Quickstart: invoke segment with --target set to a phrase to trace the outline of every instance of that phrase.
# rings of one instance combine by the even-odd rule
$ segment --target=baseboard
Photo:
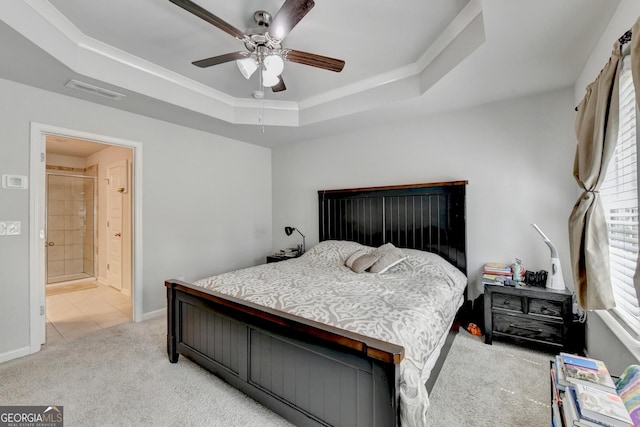
[[[148,320],[159,317],[165,317],[166,315],[166,308],[161,309],[150,312],[142,314],[142,321]]]
[[[0,363],[19,358],[31,354],[30,347],[28,346],[26,347],[20,348],[15,350],[0,354]]]

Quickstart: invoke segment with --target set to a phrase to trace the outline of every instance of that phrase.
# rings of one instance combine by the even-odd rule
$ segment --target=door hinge
[[[108,263],[107,265],[107,270],[111,269],[110,268],[110,266]]]
[[[41,157],[40,155],[41,162],[44,162],[45,160],[45,153],[43,152],[41,152]]]
[[[45,315],[45,306],[41,306],[40,309],[40,315],[43,316]]]

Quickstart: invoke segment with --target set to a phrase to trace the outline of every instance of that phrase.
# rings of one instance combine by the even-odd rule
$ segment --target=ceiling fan
[[[261,10],[254,13],[255,25],[243,32],[190,0],[169,0],[173,3],[216,27],[244,43],[246,51],[233,52],[192,62],[197,66],[203,68],[236,60],[238,67],[245,78],[249,79],[256,70],[260,68],[261,87],[270,87],[274,93],[286,90],[282,75],[284,68],[284,61],[292,62],[337,72],[342,71],[346,61],[282,47],[282,42],[288,34],[315,5],[314,0],[286,0],[273,19],[269,13]]]

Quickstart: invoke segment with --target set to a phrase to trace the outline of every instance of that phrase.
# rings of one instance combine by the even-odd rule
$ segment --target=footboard
[[[188,357],[256,400],[298,426],[399,426],[399,364],[405,354],[402,347],[339,329],[178,281],[166,281],[168,304],[168,355],[171,362],[177,362],[180,353]]]

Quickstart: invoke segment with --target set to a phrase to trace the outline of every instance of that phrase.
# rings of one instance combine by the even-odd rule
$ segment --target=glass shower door
[[[47,264],[47,284],[92,277],[94,276],[95,213],[95,177],[90,177],[49,173],[47,177],[47,248],[46,252]]]

